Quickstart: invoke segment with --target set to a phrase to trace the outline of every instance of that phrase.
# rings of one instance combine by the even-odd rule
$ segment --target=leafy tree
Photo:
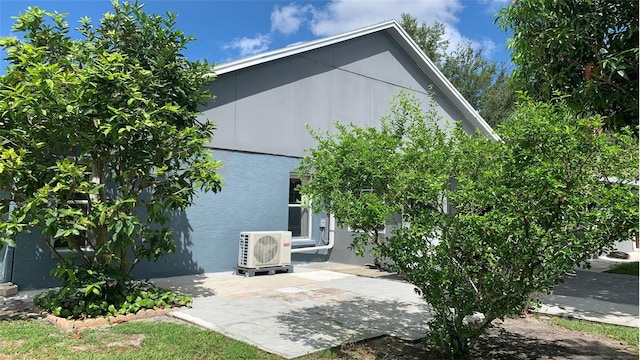
[[[382,266],[380,252],[383,239],[379,230],[385,227],[387,219],[400,210],[395,202],[394,184],[397,179],[397,169],[399,158],[395,151],[398,147],[403,136],[402,123],[395,124],[396,119],[401,119],[402,107],[395,107],[393,116],[384,118],[381,131],[372,127],[363,128],[335,123],[338,133],[331,137],[328,132],[310,130],[311,135],[318,141],[318,146],[310,151],[312,156],[301,159],[299,174],[313,174],[314,178],[303,187],[304,191],[313,194],[323,194],[322,198],[328,201],[321,205],[323,211],[331,213],[342,225],[359,230],[353,240],[353,247],[358,255],[362,255],[371,240],[376,246],[372,249],[378,265]],[[315,161],[325,156],[333,156],[332,161]]]
[[[483,92],[480,99],[480,114],[492,127],[496,128],[503,122],[507,120],[509,116],[513,113],[516,102],[516,93],[509,74],[507,74],[507,69],[502,67],[498,72],[492,85]]]
[[[444,38],[445,29],[444,24],[436,21],[431,25],[427,27],[426,23],[419,24],[416,18],[404,12],[401,16],[401,25],[403,28],[412,38],[429,59],[437,65],[441,63],[445,56],[444,50],[450,45],[448,39]]]
[[[204,89],[210,80],[211,65],[188,61],[181,53],[192,38],[175,29],[175,15],[169,13],[166,17],[145,14],[138,3],[114,3],[113,13],[106,13],[96,28],[87,17],[80,20],[80,39],[71,39],[64,14],[46,12],[34,6],[18,16],[12,31],[21,33],[23,38],[2,38],[0,44],[6,52],[9,65],[0,81],[0,184],[4,200],[1,206],[0,238],[6,243],[13,244],[18,233],[34,229],[41,233],[45,244],[61,261],[55,275],[67,285],[80,278],[78,271],[84,271],[89,282],[94,279],[98,294],[114,282],[105,281],[105,274],[114,274],[126,280],[136,265],[143,259],[154,261],[176,248],[169,223],[173,212],[182,211],[190,205],[196,190],[220,191],[221,181],[215,170],[221,165],[202,146],[209,140],[214,126],[210,122],[197,122],[198,106],[211,98]],[[77,267],[58,251],[60,245],[74,249],[82,265]]]
[[[442,72],[463,96],[474,108],[479,110],[483,94],[491,88],[495,76],[498,70],[498,67],[495,61],[485,59],[482,54],[482,50],[475,50],[469,45],[459,45],[455,51],[446,57],[444,61],[440,66]]]
[[[524,0],[515,2],[501,11],[499,15],[499,25],[513,34],[507,45],[512,49],[512,61],[516,66],[514,74],[520,88],[527,91],[534,98],[545,101],[554,97],[557,92],[572,95],[567,101],[577,110],[584,110],[585,114],[599,114],[606,116],[605,127],[617,129],[627,126],[638,127],[638,87],[639,39],[638,35],[639,11],[637,1],[585,0],[571,1]]]
[[[474,109],[478,110],[482,117],[491,125],[495,126],[507,118],[513,109],[515,102],[515,93],[508,84],[509,77],[505,66],[497,64],[494,60],[486,59],[482,53],[482,49],[474,50],[470,44],[460,45],[451,53],[446,52],[450,42],[444,37],[445,33],[444,25],[436,21],[428,27],[425,23],[418,25],[417,19],[405,13],[401,15],[401,25],[428,57],[471,105]]]
[[[333,212],[339,223],[357,226],[374,214],[374,224],[396,212],[402,219],[390,238],[380,242],[378,237],[359,238],[356,246],[371,245],[388,258],[390,268],[406,275],[433,310],[434,318],[429,324],[428,342],[451,358],[467,358],[477,339],[496,319],[521,312],[532,292],[549,293],[565,271],[574,269],[593,253],[610,247],[615,240],[628,238],[638,225],[638,190],[621,179],[638,180],[637,144],[629,131],[611,136],[595,131],[602,123],[601,117],[577,118],[562,99],[550,105],[524,100],[508,122],[498,128],[502,141],[494,141],[477,134],[466,134],[461,127],[446,130],[432,108],[424,114],[413,97],[402,95],[394,102],[390,116],[383,119],[380,129],[339,126],[335,134],[313,133],[319,144],[302,161],[299,171],[312,178],[301,190],[309,196],[316,211]],[[372,196],[363,200],[357,196],[359,189],[366,186],[373,187]],[[385,186],[372,186],[384,178]],[[380,159],[390,159],[388,166]]]

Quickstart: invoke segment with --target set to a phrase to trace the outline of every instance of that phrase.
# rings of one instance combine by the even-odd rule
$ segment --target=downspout
[[[335,241],[334,237],[335,233],[335,218],[329,215],[328,239],[328,244],[319,246],[309,247],[304,247],[291,249],[291,253],[302,253],[313,252],[321,250],[328,250],[333,248]]]
[[[13,273],[13,265],[15,250],[15,248],[5,244],[0,246],[0,284],[9,283],[12,281]],[[12,212],[15,205],[7,198],[3,196],[1,201],[6,205],[8,205],[8,211],[7,215]],[[2,196],[7,193],[2,192]]]
[[[12,282],[14,253],[15,253],[14,248],[10,246],[5,244],[0,249],[0,283],[7,283]]]

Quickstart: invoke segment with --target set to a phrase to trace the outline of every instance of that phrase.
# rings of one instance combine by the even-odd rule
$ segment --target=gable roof
[[[284,58],[331,45],[378,32],[386,32],[409,57],[414,61],[417,66],[450,101],[463,115],[465,119],[478,129],[482,133],[496,140],[500,139],[491,127],[467,101],[423,52],[415,42],[395,20],[390,20],[363,28],[340,34],[308,42],[294,44],[287,47],[226,63],[216,66],[213,71],[215,75],[221,75],[268,62]]]

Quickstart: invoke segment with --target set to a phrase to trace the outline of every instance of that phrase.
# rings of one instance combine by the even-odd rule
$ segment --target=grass
[[[624,263],[620,263],[612,268],[604,272],[608,273],[621,274],[640,276],[639,275],[639,262],[626,262]]]
[[[17,320],[13,321],[0,321],[0,359],[145,359],[207,359],[282,360],[280,357],[261,351],[257,347],[231,339],[221,334],[185,324],[169,322],[130,322],[102,328],[87,329],[76,332],[67,332],[42,321],[30,320]],[[383,337],[359,343],[344,345],[305,356],[298,360],[331,360],[335,359],[348,360],[375,359],[420,359],[425,357],[425,349],[419,344],[406,343],[391,337]],[[548,322],[573,330],[591,334],[597,337],[613,339],[630,346],[638,347],[638,329],[563,318],[551,318]]]
[[[89,329],[78,332],[67,332],[40,321],[2,321],[0,325],[0,358],[23,359],[173,359],[255,359],[276,360],[281,358],[262,352],[256,347],[226,337],[220,334],[192,326],[174,323],[132,322],[104,328]]]
[[[574,330],[590,334],[598,337],[607,338],[619,341],[624,344],[638,348],[639,344],[639,329],[630,327],[598,323],[588,321],[557,317],[552,317],[550,321],[555,324],[571,330]]]

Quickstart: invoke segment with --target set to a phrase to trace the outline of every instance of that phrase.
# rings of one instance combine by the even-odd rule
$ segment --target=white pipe
[[[334,237],[335,229],[335,221],[334,217],[330,216],[329,217],[328,239],[329,241],[327,245],[311,247],[303,247],[299,248],[291,249],[291,253],[315,252],[316,251],[333,249],[335,241]]]

